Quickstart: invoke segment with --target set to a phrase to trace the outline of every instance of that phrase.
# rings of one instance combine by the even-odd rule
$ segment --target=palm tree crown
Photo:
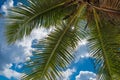
[[[9,10],[9,13],[7,17],[11,23],[7,25],[6,32],[7,39],[9,44],[13,43],[17,40],[21,40],[24,36],[28,36],[34,28],[42,28],[40,27],[47,29],[53,28],[54,30],[50,32],[50,33],[47,37],[42,40],[40,40],[38,45],[36,46],[37,50],[33,51],[33,56],[30,61],[26,62],[27,63],[26,67],[27,75],[24,76],[23,79],[28,80],[56,80],[59,78],[63,79],[62,78],[60,71],[66,69],[69,64],[74,60],[75,56],[73,52],[76,47],[77,47],[80,40],[85,38],[88,37],[88,45],[91,56],[95,59],[95,67],[97,71],[98,75],[97,80],[118,80],[120,79],[119,75],[120,75],[120,23],[120,0],[28,0],[28,5],[23,5],[15,7]]]

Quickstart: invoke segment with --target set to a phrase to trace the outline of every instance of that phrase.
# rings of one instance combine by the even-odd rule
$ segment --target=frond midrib
[[[78,9],[78,10],[74,16],[72,18],[69,23],[60,37],[57,42],[52,52],[51,53],[51,54],[46,64],[42,74],[40,78],[41,79],[42,79],[45,73],[49,63],[51,61],[52,57],[54,54],[60,43],[62,39],[67,31],[71,26],[72,23],[77,16],[78,15],[79,15],[82,10],[86,5],[85,4],[81,7],[83,8]]]
[[[31,20],[40,15],[51,10],[61,6],[65,4],[65,2],[63,2],[61,3],[56,5],[45,10],[43,10],[43,11],[38,13],[26,21],[23,25],[24,25],[30,22]]]
[[[103,40],[100,29],[99,28],[99,22],[98,24],[99,20],[98,21],[99,18],[94,8],[93,9],[95,20],[96,26],[98,33],[98,34],[100,41],[101,46],[103,51],[101,52],[103,52],[103,56],[105,60],[104,60],[106,64],[105,64],[108,69],[111,79],[112,80],[114,80],[112,76],[112,74],[110,66],[107,55],[105,54],[107,53],[105,49],[105,47],[103,41]],[[95,14],[96,14],[96,15],[95,16]]]
[[[91,4],[87,4],[93,7],[98,10],[99,10],[110,13],[120,14],[120,10],[118,10],[110,8],[98,7]]]

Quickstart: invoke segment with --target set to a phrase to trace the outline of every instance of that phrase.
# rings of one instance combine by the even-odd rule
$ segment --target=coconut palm
[[[120,1],[118,0],[28,0],[28,4],[15,7],[9,10],[8,18],[10,22],[6,29],[6,33],[7,39],[9,44],[13,43],[17,40],[21,40],[24,36],[28,36],[34,28],[44,28],[48,30],[48,29],[52,28],[53,30],[49,33],[47,37],[39,41],[38,45],[35,47],[37,48],[33,53],[33,57],[31,57],[30,61],[27,62],[26,68],[25,70],[27,75],[24,76],[23,79],[28,80],[58,80],[58,78],[62,78],[61,71],[67,68],[68,65],[75,59],[74,50],[78,45],[79,42],[83,39],[87,37],[88,41],[88,45],[91,56],[94,58],[95,66],[96,71],[97,69],[97,80],[120,80],[120,76],[119,78],[120,72],[120,34]]]

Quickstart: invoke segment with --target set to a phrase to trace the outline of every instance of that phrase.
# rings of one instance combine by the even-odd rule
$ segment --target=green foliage
[[[120,79],[119,75],[120,75],[119,69],[120,71],[120,54],[119,56],[120,50],[120,26],[117,26],[110,24],[111,23],[102,19],[104,21],[101,21],[99,16],[94,9],[94,14],[95,22],[94,22],[90,25],[91,36],[89,42],[89,46],[91,55],[96,59],[95,63],[96,69],[98,72],[98,80],[118,80]]]
[[[10,10],[8,17],[10,21],[10,23],[7,28],[8,28],[6,32],[8,43],[14,43],[16,40],[21,39],[25,36],[29,35],[33,29],[39,27],[43,27],[47,28],[61,24],[61,19],[62,21],[63,17],[70,13],[74,10],[76,5],[68,6],[66,8],[64,4],[67,2],[63,0],[49,0],[49,2],[44,1],[46,0],[41,1],[43,0],[29,0],[29,5],[24,5],[16,7],[15,7],[11,9]],[[69,10],[70,9],[72,10]]]
[[[56,80],[59,78],[63,79],[62,78],[61,71],[67,68],[68,65],[74,60],[75,56],[73,52],[74,52],[74,50],[77,46],[79,41],[84,38],[89,37],[88,44],[88,45],[91,55],[95,60],[95,67],[97,71],[98,75],[97,80],[118,80],[120,79],[119,75],[120,75],[120,25],[120,1],[118,0],[90,0],[86,1],[78,0],[28,0],[29,4],[27,5],[23,5],[15,7],[14,7],[8,11],[10,11],[8,17],[10,24],[9,23],[6,29],[6,33],[7,39],[9,44],[13,43],[17,40],[21,40],[24,36],[28,36],[34,28],[36,28],[41,27],[46,29],[53,28],[54,30],[44,39],[39,41],[39,45],[38,43],[37,48],[33,53],[33,56],[30,61],[26,62],[27,63],[26,68],[27,73],[28,74],[23,77],[24,80]],[[86,27],[85,25],[83,26],[84,23],[86,23]]]
[[[85,34],[83,30],[82,32],[80,28],[80,25],[77,23],[81,21],[79,19],[81,11],[84,9],[85,5],[82,5],[78,11],[77,9],[75,13],[65,24],[64,22],[59,26],[61,27],[56,27],[56,29],[49,34],[48,37],[47,37],[41,41],[40,42],[38,46],[39,50],[34,52],[33,56],[35,57],[29,61],[27,65],[31,68],[32,71],[22,79],[28,80],[31,79],[37,80],[35,79],[46,80],[56,80],[61,77],[60,71],[61,71],[67,68],[68,65],[73,61],[74,57],[73,50],[77,47],[78,43],[84,35]],[[42,46],[42,48],[39,48],[39,46]]]

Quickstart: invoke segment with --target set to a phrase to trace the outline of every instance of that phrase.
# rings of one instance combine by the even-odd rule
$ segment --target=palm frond
[[[58,77],[62,77],[60,72],[64,69],[66,69],[67,65],[71,63],[71,62],[74,58],[73,50],[75,49],[77,45],[84,33],[85,32],[81,30],[80,26],[82,25],[81,22],[81,17],[84,11],[86,16],[82,17],[86,20],[82,22],[87,22],[86,27],[87,25],[89,29],[85,30],[90,32],[89,46],[91,55],[94,57],[95,61],[95,67],[98,73],[98,80],[118,80],[120,79],[119,75],[120,75],[120,43],[120,0],[28,0],[28,5],[23,5],[10,9],[8,18],[10,23],[11,24],[8,24],[6,32],[8,43],[14,43],[16,40],[21,39],[25,36],[29,35],[34,28],[39,27],[43,27],[47,29],[48,29],[54,26],[54,30],[44,39],[37,44],[37,49],[33,52],[33,56],[29,62],[27,62],[28,67],[27,71],[28,71],[27,75],[24,76],[23,79],[28,80],[32,79],[33,80],[57,80]],[[83,8],[85,7],[86,9]]]
[[[27,64],[30,71],[29,72],[23,79],[28,80],[32,79],[35,80],[39,79],[40,80],[57,80],[61,75],[60,71],[64,70],[71,62],[74,58],[73,50],[75,49],[78,44],[78,43],[83,36],[82,33],[83,32],[78,24],[79,18],[81,13],[86,5],[82,5],[82,6],[78,8],[79,9],[75,11],[74,15],[71,16],[67,21],[62,23],[60,27],[56,27],[54,31],[49,34],[48,37],[41,41],[40,42],[38,45],[38,50],[35,51],[32,58],[31,59]],[[41,47],[42,45],[42,49]]]
[[[119,20],[120,22],[120,0],[102,0],[100,4],[100,7],[107,9],[116,11],[116,13],[110,12],[105,13],[103,14],[107,17],[104,18],[108,18],[108,20],[116,24],[120,25]]]
[[[61,21],[64,17],[65,16],[72,12],[74,12],[74,11],[76,7],[77,6],[73,4],[73,5],[65,7],[65,5],[67,1],[68,0],[53,0],[55,1],[51,0],[47,1],[43,0],[28,0],[29,2],[29,4],[27,5],[23,5],[16,7],[13,8],[9,10],[9,14],[8,18],[10,22],[10,23],[7,27],[6,33],[7,37],[8,43],[14,43],[16,40],[21,39],[25,36],[29,35],[31,32],[33,28],[38,27],[44,26],[45,28],[49,28],[49,27],[61,24]],[[13,27],[14,25],[14,29]],[[69,10],[70,9],[72,10]]]
[[[120,0],[90,0],[86,1],[87,3],[88,6],[89,4],[89,8],[94,8],[98,10],[99,10],[100,13],[101,11],[101,17],[105,18],[109,21],[114,24],[120,25],[119,20],[120,22]]]
[[[98,80],[119,80],[120,76],[119,78],[120,72],[120,54],[119,56],[120,50],[120,26],[116,26],[111,24],[110,22],[106,21],[105,20],[105,19],[101,21],[99,16],[95,9],[93,10],[94,12],[94,16],[95,22],[91,23],[93,24],[92,26],[90,31],[91,31],[91,38],[89,42],[90,51],[92,55],[95,59],[95,65],[96,69],[98,72]],[[95,26],[94,27],[93,26],[94,25]]]

